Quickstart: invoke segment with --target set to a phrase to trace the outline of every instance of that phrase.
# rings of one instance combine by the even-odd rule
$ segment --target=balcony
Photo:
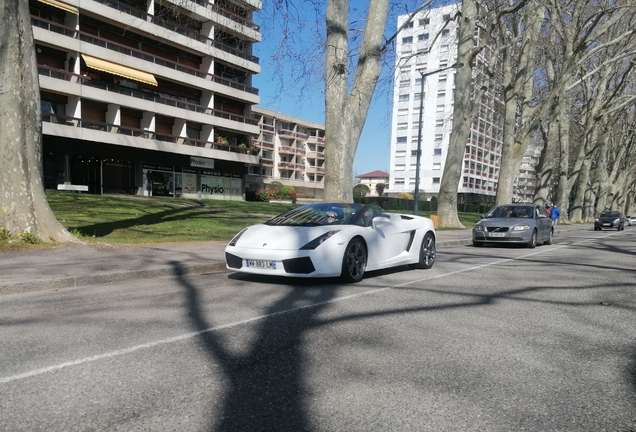
[[[296,154],[296,149],[292,148],[294,147],[286,146],[278,146],[278,152],[284,154]]]
[[[267,149],[274,149],[274,145],[275,144],[266,142],[260,141],[254,141],[253,144],[257,147]]]
[[[136,137],[146,139],[204,148],[251,155],[256,154],[255,150],[248,148],[233,145],[207,141],[203,140],[160,133],[143,129],[133,128],[96,121],[56,114],[48,112],[42,112],[42,123],[52,123],[64,125],[68,127],[88,129],[104,132]]]
[[[258,95],[258,89],[238,83],[229,79],[215,75],[202,72],[196,69],[191,68],[160,57],[154,56],[142,51],[118,44],[108,40],[52,22],[35,16],[31,16],[33,26],[75,39],[79,36],[80,41],[104,48],[158,65],[170,69],[197,77],[206,80],[252,94]]]
[[[261,130],[269,132],[275,132],[274,126],[273,125],[265,124],[260,124]]]
[[[237,56],[246,59],[255,63],[259,63],[259,58],[243,52],[235,48],[209,38],[185,26],[181,26],[167,20],[151,15],[144,11],[119,2],[115,0],[93,0],[132,16],[139,18],[145,21],[150,22],[166,29],[211,46],[220,50]],[[202,5],[215,12],[238,23],[254,30],[259,30],[259,26],[211,3],[204,2]]]
[[[38,71],[39,75],[45,76],[70,82],[76,82],[83,85],[135,98],[153,102],[164,105],[180,108],[185,110],[192,111],[234,121],[245,124],[256,125],[257,121],[253,119],[231,113],[210,108],[199,105],[187,98],[172,98],[158,95],[145,91],[140,91],[126,87],[89,78],[59,69],[55,69],[44,65],[38,65]]]

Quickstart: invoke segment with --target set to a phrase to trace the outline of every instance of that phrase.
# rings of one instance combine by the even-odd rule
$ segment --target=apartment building
[[[84,190],[95,194],[110,193],[243,200],[249,171],[260,164],[259,155],[252,142],[261,132],[258,122],[252,115],[251,107],[259,102],[258,90],[252,87],[252,76],[260,72],[259,59],[252,55],[252,46],[261,40],[260,28],[252,22],[252,15],[261,8],[261,0],[29,0],[37,56],[43,116],[43,147],[45,187],[51,189]]]
[[[325,161],[324,157],[325,141],[325,132],[324,125],[310,122],[261,107],[256,105],[252,110],[253,119],[257,122],[260,132],[253,144],[258,151],[259,165],[252,165],[249,170],[248,181],[248,190],[254,191],[271,183],[277,181],[285,185],[293,186],[296,191],[318,198],[323,198],[324,186]]]
[[[421,157],[419,169],[419,183],[420,197],[430,200],[433,196],[437,196],[445,164],[452,128],[455,69],[451,68],[425,77],[422,90],[423,74],[449,67],[457,61],[458,30],[456,22],[452,18],[458,10],[458,4],[420,11],[401,32],[396,44],[396,60],[392,122],[390,168],[390,182],[386,194],[393,195],[402,192],[413,193],[415,189],[417,166],[417,146],[421,127]],[[488,88],[479,102],[478,117],[473,121],[464,156],[462,174],[458,187],[458,201],[462,203],[493,201],[496,194],[501,156],[503,102],[495,95],[502,94],[495,88]],[[474,70],[474,89],[481,89],[485,82],[485,66],[489,62],[492,51],[487,47],[478,57]],[[398,18],[398,28],[408,21],[409,15],[403,15]],[[475,37],[480,38],[479,29],[475,29]],[[423,108],[420,125],[420,103]]]

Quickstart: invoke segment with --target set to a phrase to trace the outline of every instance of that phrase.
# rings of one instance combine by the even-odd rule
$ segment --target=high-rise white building
[[[392,121],[390,169],[390,181],[387,194],[395,195],[401,192],[414,193],[417,167],[416,163],[422,88],[422,74],[451,66],[457,61],[458,30],[456,22],[452,19],[458,11],[458,4],[420,11],[400,33],[396,46],[396,59]],[[494,96],[500,93],[495,89],[487,89],[479,104],[478,114],[471,127],[470,135],[467,140],[461,178],[458,187],[458,202],[492,202],[496,193],[501,156],[503,103]],[[421,153],[419,187],[421,199],[429,199],[438,194],[447,154],[452,127],[455,68],[427,76],[424,81],[423,98]],[[487,48],[481,52],[474,68],[474,88],[479,89],[484,85],[484,66],[490,60],[491,50]],[[407,14],[398,17],[398,29],[410,18]],[[475,30],[475,37],[479,38],[479,29]]]

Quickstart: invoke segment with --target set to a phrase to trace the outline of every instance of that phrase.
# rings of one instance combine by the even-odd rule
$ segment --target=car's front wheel
[[[527,243],[527,247],[530,248],[535,248],[537,245],[537,232],[535,229],[532,233],[530,241]]]
[[[359,282],[363,278],[367,262],[367,250],[363,241],[359,238],[355,238],[350,241],[345,250],[342,266],[341,277],[344,280],[348,282]]]
[[[424,237],[421,244],[419,252],[419,262],[411,265],[412,268],[423,269],[430,269],[433,265],[435,261],[436,255],[436,243],[434,235],[428,231]]]

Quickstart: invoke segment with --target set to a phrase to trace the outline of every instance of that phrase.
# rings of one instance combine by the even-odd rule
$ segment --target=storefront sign
[[[214,160],[212,159],[208,159],[195,157],[191,156],[190,159],[190,166],[192,167],[213,169],[214,167]]]

